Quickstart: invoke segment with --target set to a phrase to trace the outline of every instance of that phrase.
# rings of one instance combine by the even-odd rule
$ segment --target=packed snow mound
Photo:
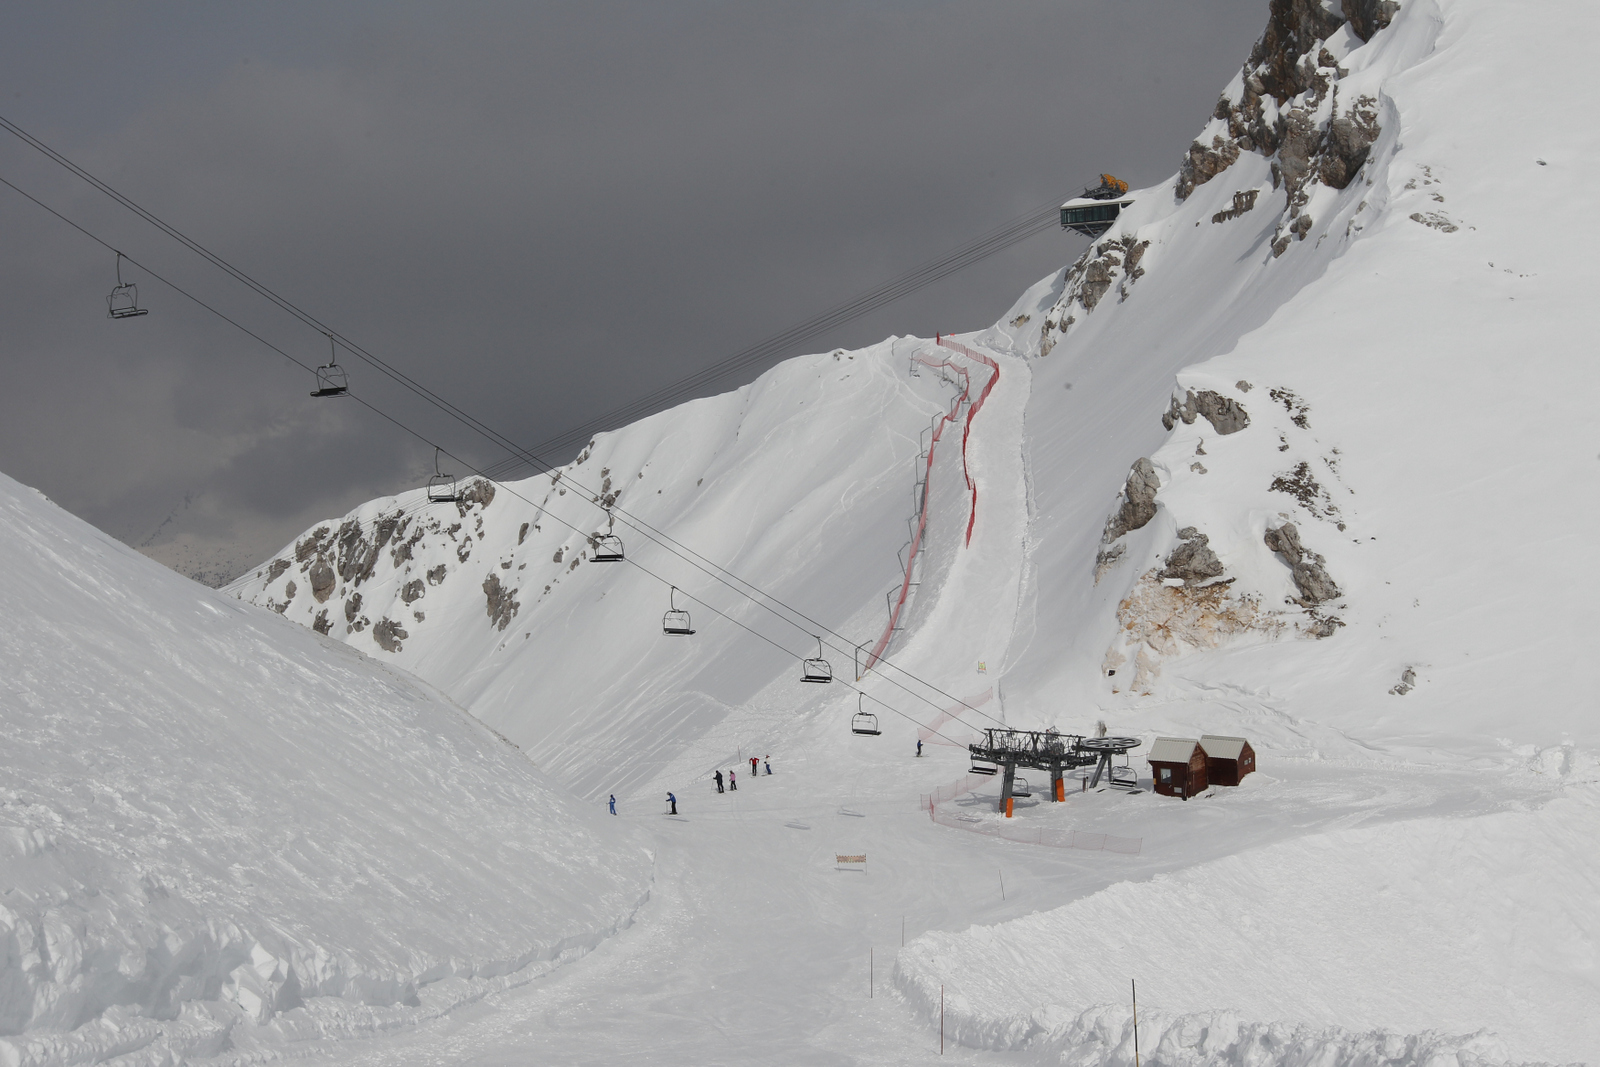
[[[42,1065],[132,1056],[151,1063],[392,1028],[541,973],[626,925],[650,888],[651,863],[637,836],[572,803],[519,753],[445,698],[402,672],[173,574],[60,510],[35,492],[0,476],[0,540],[7,561],[0,583],[0,1063]]]
[[[962,1043],[1002,1049],[1059,1048],[1067,1062],[1101,1062],[1126,1039],[1123,1013],[1109,1042],[1094,1038],[1083,1016],[1109,1021],[1127,1001],[1127,974],[1137,970],[1141,1003],[1160,1006],[1159,1016],[1141,1012],[1142,1048],[1160,1064],[1281,1062],[1244,1051],[1276,1031],[1347,1053],[1370,1045],[1413,1050],[1408,1062],[1434,1062],[1414,1049],[1473,1052],[1488,1062],[1580,1058],[1592,1052],[1572,1026],[1600,996],[1591,948],[1600,935],[1600,913],[1570,907],[1600,884],[1600,855],[1586,845],[1600,829],[1600,793],[1591,788],[1530,811],[1504,812],[1478,819],[1416,819],[1294,839],[1140,882],[1124,882],[1065,906],[995,926],[924,934],[898,956],[896,980],[915,1004],[937,1012],[940,987],[946,988],[946,1019]],[[1168,968],[1130,968],[1130,937],[1141,943],[1135,951],[1182,963]],[[1231,1011],[1231,1026],[1205,1013]]]

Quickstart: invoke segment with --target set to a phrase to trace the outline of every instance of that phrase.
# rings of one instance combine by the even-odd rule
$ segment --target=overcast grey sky
[[[1166,178],[1266,22],[1266,0],[1107,0],[853,3],[311,4],[188,3],[11,5],[0,41],[0,112],[345,334],[516,439],[535,444],[779,331],[1111,170],[1138,186]],[[103,313],[114,257],[0,186],[1,469],[114,535],[172,562],[244,570],[312,522],[414,484],[432,453],[350,403],[311,401],[309,376],[151,280],[139,286],[149,316],[112,323]],[[308,361],[323,362],[328,343],[10,137],[0,132],[0,174]],[[1027,285],[1077,256],[1085,240],[1053,230],[789,353],[988,325]],[[364,396],[482,465],[504,456],[345,358]]]

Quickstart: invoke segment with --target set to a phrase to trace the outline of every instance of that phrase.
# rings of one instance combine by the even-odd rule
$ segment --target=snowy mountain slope
[[[0,587],[0,1063],[170,1062],[229,1049],[259,1055],[311,1039],[392,1029],[541,974],[626,925],[649,889],[652,866],[639,837],[574,806],[522,757],[441,695],[396,670],[181,578],[62,512],[35,492],[0,477],[0,535],[7,561]]]
[[[883,626],[886,591],[899,587],[897,553],[907,541],[920,432],[951,403],[955,388],[932,373],[909,375],[912,352],[933,347],[891,340],[869,349],[790,360],[747,388],[668,411],[598,439],[561,473],[471,492],[460,505],[428,505],[421,490],[380,501],[318,528],[227,590],[414,670],[445,689],[577,791],[593,797],[643,784],[680,742],[695,739],[771,680],[798,672],[797,655],[815,655],[814,625],[777,620],[708,576],[697,559],[675,556],[627,523],[647,523],[815,619],[865,641]],[[607,530],[602,497],[627,512],[616,528],[626,545],[628,564],[591,564],[588,536]],[[674,582],[698,632],[691,640],[664,639],[660,627]],[[828,655],[841,676],[850,673],[853,649],[838,641]],[[714,612],[725,611],[783,646],[769,646]],[[936,479],[955,461],[942,448]]]
[[[444,687],[583,793],[653,801],[665,787],[700,798],[709,771],[770,750],[793,775],[761,807],[744,792],[715,800],[760,863],[831,814],[838,844],[893,857],[850,914],[866,924],[913,905],[952,931],[909,945],[896,970],[900,993],[932,1032],[938,984],[959,1003],[956,1036],[974,1046],[1080,1065],[1132,1061],[1121,989],[1057,974],[1085,922],[1114,921],[1105,968],[1141,977],[1160,1063],[1467,1063],[1594,1058],[1592,865],[1569,856],[1593,835],[1596,780],[1584,608],[1597,592],[1585,550],[1594,515],[1593,364],[1581,352],[1595,270],[1588,258],[1593,87],[1582,79],[1595,11],[1557,4],[1557,23],[1484,0],[1326,3],[1274,0],[1267,32],[1171,182],[1145,191],[1080,262],[1031,288],[994,328],[959,338],[999,366],[992,404],[973,417],[966,465],[940,443],[929,474],[927,535],[891,658],[863,681],[884,732],[868,741],[844,731],[855,694],[797,684],[794,662],[697,607],[694,639],[661,636],[662,587],[634,570],[570,564],[581,543],[536,510],[580,504],[544,478],[517,487],[532,503],[475,503],[366,575],[363,537],[416,494],[355,512],[349,548],[289,550],[231,591],[270,605],[309,625],[326,606],[337,638],[380,649],[373,622],[426,608],[393,657]],[[953,350],[904,338],[862,351],[790,361],[741,392],[705,400],[602,437],[568,476],[594,498],[623,486],[622,505],[869,648],[883,633],[930,417],[948,409],[953,388],[926,368]],[[960,741],[994,718],[1139,735],[1247,734],[1263,757],[1260,781],[1192,803],[1087,793],[1063,805],[1024,804],[1017,821],[1141,838],[1145,852],[1122,867],[1034,855],[940,826],[850,822],[906,812],[913,796],[959,776],[958,751],[938,744],[915,762],[913,740]],[[803,655],[806,637],[750,609],[688,566],[646,546],[643,563]],[[1002,858],[1041,877],[1030,922],[990,912],[966,867]],[[1221,965],[1190,979],[1171,959],[1252,939],[1245,918],[1262,933],[1249,978]],[[677,940],[663,929],[654,961],[702,965],[721,929],[707,919]],[[798,967],[844,982],[836,947],[814,944],[802,922],[783,944]],[[687,863],[728,857],[692,824],[676,841]],[[319,557],[342,578],[324,605],[304,599]],[[499,630],[496,590],[518,575],[518,612]],[[564,514],[588,533],[601,514],[593,502]],[[1525,206],[1536,195],[1560,206],[1559,224]],[[412,582],[429,598],[399,608]],[[964,473],[979,484],[974,520]]]
[[[1117,270],[1104,300],[1086,313],[1081,278],[1035,322],[1074,322],[1039,364],[1027,422],[1036,501],[1034,643],[1007,666],[1009,691],[1125,707],[1132,693],[1172,699],[1199,686],[1265,691],[1341,728],[1423,744],[1434,729],[1475,750],[1507,753],[1493,739],[1508,733],[1507,708],[1539,692],[1540,714],[1520,721],[1527,742],[1596,741],[1584,673],[1564,669],[1585,659],[1583,628],[1566,625],[1598,591],[1580,533],[1595,517],[1570,486],[1592,481],[1594,460],[1586,398],[1600,380],[1576,333],[1595,275],[1581,239],[1558,245],[1511,205],[1518,190],[1536,189],[1583,219],[1594,198],[1579,161],[1598,146],[1567,120],[1597,95],[1588,84],[1553,73],[1543,84],[1556,108],[1509,90],[1529,57],[1550,47],[1542,23],[1500,6],[1422,1],[1406,5],[1364,44],[1344,24],[1305,54],[1328,53],[1309,90],[1265,111],[1313,128],[1367,98],[1378,128],[1365,162],[1343,190],[1315,177],[1286,194],[1284,146],[1271,161],[1249,149],[1181,201],[1167,189],[1148,190],[1097,247],[1149,241],[1134,282]],[[1159,485],[1146,526],[1106,540],[1102,523],[1137,458],[1150,457]],[[1338,595],[1311,601],[1266,535],[1289,522]],[[1199,565],[1168,566],[1185,527],[1206,538]],[[1184,654],[1219,643],[1260,649],[1224,660]],[[1254,210],[1217,222],[1240,191],[1257,193]],[[1226,91],[1219,111],[1240,111],[1243,77]],[[1188,405],[1191,398],[1229,407],[1216,420]],[[1229,119],[1215,119],[1196,145],[1226,136]],[[1313,220],[1304,237],[1282,241],[1297,219]],[[1169,393],[1186,408],[1163,427]],[[1228,580],[1234,583],[1221,607],[1206,601]],[[1180,590],[1162,589],[1162,572],[1185,578]],[[1415,691],[1391,697],[1408,669]],[[1089,488],[1106,506],[1085,514]],[[1332,635],[1308,648],[1302,640],[1318,630]]]

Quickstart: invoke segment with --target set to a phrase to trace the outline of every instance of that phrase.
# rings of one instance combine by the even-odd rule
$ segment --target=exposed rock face
[[[446,565],[442,563],[430,569],[426,573],[426,577],[428,584],[436,586],[442,584],[446,576]]]
[[[1209,538],[1194,527],[1186,527],[1177,532],[1180,542],[1169,555],[1157,577],[1163,580],[1181,579],[1186,587],[1193,587],[1223,574],[1224,566],[1209,544]]]
[[[1295,601],[1303,607],[1312,608],[1319,604],[1336,599],[1343,595],[1325,568],[1325,561],[1321,555],[1306,551],[1301,544],[1297,528],[1292,522],[1275,529],[1269,528],[1264,535],[1265,544],[1290,566],[1292,579],[1300,595]]]
[[[1180,165],[1179,178],[1176,192],[1179,199],[1186,199],[1197,186],[1204,184],[1229,167],[1239,158],[1241,147],[1237,140],[1226,140],[1220,135],[1214,135],[1210,147],[1197,140],[1192,142],[1187,154]]]
[[[1193,649],[1216,648],[1231,636],[1253,630],[1275,636],[1284,625],[1273,613],[1261,611],[1256,598],[1232,596],[1230,582],[1214,582],[1208,585],[1175,587],[1164,584],[1154,570],[1141,576],[1130,593],[1118,606],[1119,635],[1103,661],[1115,691],[1129,690],[1147,695],[1160,672],[1161,661]],[[1125,670],[1116,670],[1131,657],[1135,666],[1130,679]]]
[[[354,624],[361,609],[363,596],[360,592],[356,592],[344,603],[344,613],[348,624]]]
[[[1319,0],[1270,0],[1268,26],[1252,50],[1248,64],[1260,80],[1264,91],[1276,98],[1279,105],[1309,88],[1307,76],[1299,60],[1320,47],[1323,41],[1343,24],[1343,19],[1327,11]]]
[[[487,508],[493,501],[496,491],[494,484],[486,479],[479,478],[472,481],[461,494],[457,506],[461,514],[465,515],[474,505],[479,505],[483,508]]]
[[[1041,326],[1040,355],[1047,355],[1060,338],[1052,333],[1064,333],[1077,319],[1070,309],[1076,306],[1086,313],[1092,311],[1114,286],[1118,286],[1119,300],[1127,300],[1132,284],[1145,274],[1145,269],[1140,265],[1151,243],[1130,234],[1099,243],[1088,250],[1065,273],[1063,293]]]
[[[1247,428],[1250,423],[1248,413],[1238,401],[1206,389],[1198,393],[1188,390],[1183,401],[1173,398],[1168,411],[1162,417],[1163,426],[1170,431],[1179,419],[1187,425],[1194,423],[1197,417],[1204,416],[1219,435],[1228,435]]]
[[[409,634],[394,620],[384,618],[373,629],[373,638],[383,650],[392,653],[401,651],[403,641]]]
[[[319,557],[309,570],[309,579],[313,596],[318,603],[324,603],[332,593],[336,584],[336,575],[332,567],[323,559]]]
[[[1259,195],[1259,190],[1253,189],[1246,191],[1241,191],[1233,193],[1233,205],[1230,209],[1226,209],[1213,214],[1211,221],[1216,225],[1239,217],[1243,214],[1253,210]]]
[[[273,561],[268,570],[266,579],[268,585],[274,582],[292,565],[290,561],[285,559],[278,559]]]
[[[1399,682],[1388,691],[1393,695],[1407,695],[1416,685],[1416,675],[1413,668],[1407,667],[1403,671]]]
[[[1156,514],[1156,496],[1160,483],[1151,461],[1147,458],[1141,458],[1133,465],[1126,483],[1119,508],[1108,520],[1101,543],[1108,545],[1130,531],[1139,529],[1146,525]]]
[[[1295,240],[1305,240],[1315,224],[1300,211],[1310,200],[1309,186],[1316,182],[1334,189],[1344,189],[1357,177],[1380,133],[1376,98],[1364,95],[1341,109],[1337,84],[1347,73],[1326,46],[1327,39],[1349,19],[1356,34],[1364,41],[1388,24],[1398,6],[1389,0],[1343,0],[1343,16],[1327,9],[1323,0],[1270,0],[1268,25],[1242,70],[1240,86],[1219,98],[1212,116],[1226,127],[1221,134],[1213,122],[1209,145],[1197,138],[1180,164],[1175,196],[1183,201],[1197,188],[1231,166],[1242,152],[1258,152],[1272,161],[1273,186],[1285,191],[1287,212],[1271,242],[1273,256],[1281,256]],[[1236,198],[1234,208],[1213,215],[1213,222],[1227,221],[1250,209]]]
[[[313,629],[318,633],[325,636],[331,631],[332,623],[329,618],[327,609],[323,609],[317,615],[312,624]]]
[[[1363,41],[1368,41],[1379,30],[1387,27],[1400,6],[1395,0],[1342,0],[1342,11],[1356,35]]]
[[[502,585],[499,576],[491,572],[481,585],[487,598],[487,614],[498,630],[504,631],[516,615],[520,605],[515,599],[516,591],[514,587]]]
[[[423,597],[425,593],[425,584],[420,578],[406,583],[401,590],[401,600],[408,605]]]

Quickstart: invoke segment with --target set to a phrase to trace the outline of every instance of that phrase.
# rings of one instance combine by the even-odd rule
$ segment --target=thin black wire
[[[1055,224],[1054,200],[963,246],[935,262],[913,270],[855,300],[798,325],[635,403],[648,407],[656,402],[685,394],[817,332],[859,316],[992,255]],[[0,126],[288,313],[337,343],[489,440],[548,473],[555,468],[538,454],[549,449],[544,444],[528,450],[352,341],[169,224],[2,115]],[[816,639],[815,628],[848,642],[830,628],[624,510],[605,507],[608,514],[618,510],[627,525],[718,582],[751,599],[750,594],[674,550],[679,548],[811,625],[809,630],[766,604],[760,605],[780,619]],[[881,657],[879,661],[993,722],[997,720]],[[502,471],[476,472],[499,483]],[[629,409],[625,406],[599,418],[604,420]],[[577,481],[572,482],[584,493],[593,491]]]
[[[116,252],[139,269],[301,368],[310,371],[312,367],[274,345],[221,311],[126,253],[121,253],[106,241],[1,176],[0,182],[106,249]],[[725,619],[794,659],[803,661],[806,656],[792,652],[776,641],[699,597],[662,577],[633,558],[625,557],[624,561],[663,584],[676,588],[689,600]],[[347,392],[346,396],[399,429],[465,466],[475,474],[482,476],[471,463],[431,441],[427,437],[356,394]],[[959,742],[851,684],[841,682],[845,687],[869,699],[920,727],[959,746]],[[501,488],[581,536],[590,536],[575,524],[533,502],[510,485],[499,481]]]

